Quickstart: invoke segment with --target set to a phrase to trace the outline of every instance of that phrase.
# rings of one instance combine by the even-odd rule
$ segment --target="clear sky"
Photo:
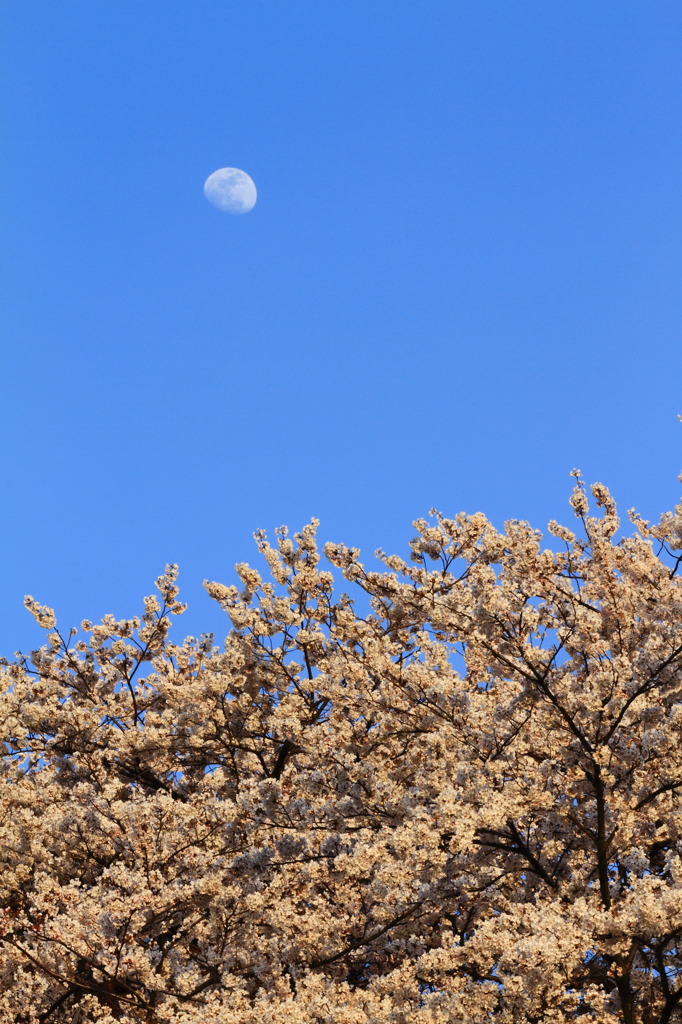
[[[188,611],[175,636],[229,625],[200,588],[204,577],[233,583],[235,561],[258,561],[251,532],[285,523],[294,530],[316,515],[322,539],[405,553],[414,520],[435,505],[445,513],[484,511],[498,525],[508,518],[569,520],[570,469],[609,484],[622,505],[654,518],[678,500],[682,450],[682,126],[682,6],[678,2],[393,0],[120,0],[7,0],[2,6],[4,120],[3,201],[2,604],[0,654],[33,647],[43,639],[22,604],[25,592],[54,607],[63,628],[103,614],[133,615],[167,562],[178,562]],[[259,200],[252,212],[236,218],[211,207],[202,194],[205,177],[221,166],[242,167],[256,182]]]

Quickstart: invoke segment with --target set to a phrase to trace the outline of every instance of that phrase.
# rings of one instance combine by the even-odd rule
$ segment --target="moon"
[[[257,194],[255,183],[247,173],[237,168],[226,167],[217,170],[208,177],[204,184],[204,193],[206,198],[210,203],[221,211],[237,215],[245,214],[252,210],[256,202]]]

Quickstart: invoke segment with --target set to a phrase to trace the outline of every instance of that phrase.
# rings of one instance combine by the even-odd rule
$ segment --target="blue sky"
[[[484,511],[498,525],[508,518],[569,520],[570,469],[609,484],[622,505],[654,518],[678,501],[682,448],[682,109],[682,8],[678,3],[348,0],[146,1],[10,0],[3,5],[3,103],[5,107],[2,462],[4,486],[0,654],[30,649],[43,639],[22,604],[25,592],[56,608],[62,627],[104,614],[133,615],[167,562],[178,562],[188,611],[175,632],[227,631],[227,620],[202,591],[203,578],[232,582],[235,561],[258,561],[251,532],[319,517],[322,539],[405,553],[415,519],[435,505],[445,513]],[[243,167],[257,183],[258,204],[242,218],[221,214],[202,196],[204,178],[221,166]]]

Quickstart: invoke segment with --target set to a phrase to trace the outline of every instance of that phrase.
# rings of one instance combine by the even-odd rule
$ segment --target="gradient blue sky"
[[[54,607],[65,629],[86,617],[134,615],[167,561],[178,562],[188,611],[175,633],[227,632],[227,620],[201,590],[203,577],[232,583],[234,562],[257,559],[251,532],[321,518],[321,537],[363,548],[406,551],[414,519],[436,506],[446,513],[483,510],[499,525],[505,518],[569,519],[570,469],[609,484],[622,505],[656,517],[678,500],[682,449],[682,149],[682,5],[676,2],[312,0],[155,0],[94,3],[90,0],[7,0],[2,7],[6,142],[2,188],[5,225],[1,585],[0,654],[36,646],[43,637],[21,605],[25,592]],[[219,213],[202,196],[204,178],[220,166],[240,166],[256,180],[259,196],[255,210],[240,218]]]

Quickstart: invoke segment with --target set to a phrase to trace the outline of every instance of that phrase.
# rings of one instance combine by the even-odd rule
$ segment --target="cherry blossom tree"
[[[314,521],[291,539],[283,528],[272,545],[262,532],[255,535],[270,578],[239,564],[240,587],[206,583],[233,625],[222,648],[208,635],[174,644],[168,631],[180,611],[175,567],[169,567],[139,619],[82,622],[81,631],[61,632],[52,611],[28,597],[27,605],[47,635],[42,649],[3,667],[0,726],[4,748],[0,844],[0,1021],[16,1024],[103,1022],[174,1024],[550,1024],[583,1019],[594,1024],[669,1024],[682,1018],[682,505],[652,526],[631,512],[632,534],[618,539],[619,519],[607,489],[593,485],[594,511],[580,477],[572,496],[575,530],[550,523],[551,547],[525,522],[509,521],[500,533],[480,514],[419,520],[408,560],[382,554],[382,571],[368,571],[356,550],[328,543],[320,560]]]

